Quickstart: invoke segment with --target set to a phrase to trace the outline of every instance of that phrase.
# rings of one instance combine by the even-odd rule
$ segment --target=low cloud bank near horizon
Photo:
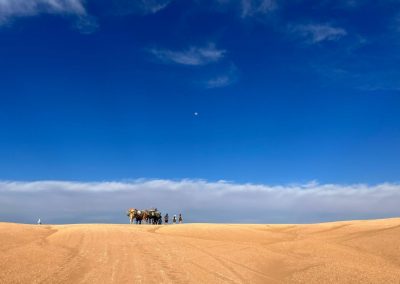
[[[247,223],[305,223],[357,219],[382,218],[400,216],[400,183],[384,183],[375,185],[359,184],[342,185],[338,184],[321,184],[314,182],[303,184],[273,185],[244,183],[244,184],[222,181],[212,182],[204,180],[169,180],[157,179],[153,180],[140,179],[132,181],[110,182],[37,181],[30,182],[14,181],[0,181],[0,222],[13,222],[34,223],[40,217],[44,223],[127,223],[125,212],[129,207],[142,208],[156,207],[164,214],[168,212],[170,216],[182,212],[186,222]]]

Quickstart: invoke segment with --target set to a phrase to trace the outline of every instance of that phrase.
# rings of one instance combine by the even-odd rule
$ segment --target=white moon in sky
[[[194,112],[194,115],[197,116],[198,116],[198,112]]]

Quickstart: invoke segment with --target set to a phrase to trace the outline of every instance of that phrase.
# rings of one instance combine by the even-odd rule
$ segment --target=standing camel
[[[133,208],[130,208],[127,213],[128,218],[129,216],[130,224],[133,224],[134,218],[135,220],[137,210]]]
[[[136,214],[135,216],[136,220],[136,224],[142,224],[143,217],[144,215],[144,211],[142,210],[136,210]]]
[[[146,223],[147,225],[149,222],[149,211],[147,210],[143,210],[143,219]]]

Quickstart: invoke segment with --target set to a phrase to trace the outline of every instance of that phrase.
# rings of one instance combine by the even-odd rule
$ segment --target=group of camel
[[[129,216],[130,224],[134,224],[134,220],[136,220],[136,224],[141,224],[143,220],[145,223],[149,224],[161,224],[162,222],[162,217],[161,212],[159,212],[156,208],[147,210],[141,210],[133,208],[130,208],[127,213],[128,218]]]

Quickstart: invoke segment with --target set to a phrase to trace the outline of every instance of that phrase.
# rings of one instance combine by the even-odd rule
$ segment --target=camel
[[[136,224],[141,224],[144,216],[144,211],[142,210],[136,210],[135,219],[136,217]]]
[[[132,208],[130,208],[127,212],[127,216],[129,217],[130,223],[131,224],[132,224],[134,219],[135,219],[137,211],[136,209]]]
[[[143,210],[143,219],[146,223],[147,225],[149,222],[149,211],[147,210]]]
[[[142,224],[142,220],[146,220],[146,223],[155,224],[161,224],[162,219],[161,214],[162,213],[156,210],[158,209],[143,210],[139,210],[134,208],[130,208],[127,212],[127,216],[128,216],[130,220],[130,224],[132,224],[135,218],[136,220],[136,224]]]
[[[157,208],[153,208],[149,210],[148,211],[149,217],[148,215],[149,223],[152,224],[161,224],[162,220],[162,217],[161,212],[158,211]]]

